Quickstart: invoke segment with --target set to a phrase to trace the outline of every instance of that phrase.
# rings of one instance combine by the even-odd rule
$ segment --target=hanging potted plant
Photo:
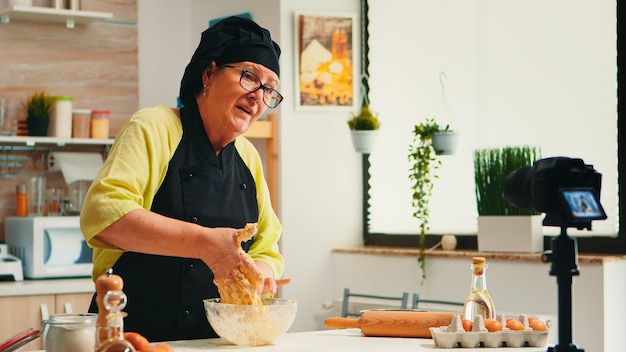
[[[413,216],[419,221],[419,228],[420,232],[419,239],[419,255],[418,259],[422,273],[422,277],[425,278],[425,237],[426,233],[429,229],[429,203],[434,185],[434,180],[438,178],[437,171],[442,163],[439,156],[444,154],[440,149],[438,153],[433,140],[436,133],[447,132],[451,131],[449,124],[442,128],[433,118],[426,118],[423,122],[414,126],[413,135],[413,139],[409,147],[408,159],[410,164],[409,175],[410,181],[411,179]],[[446,154],[452,151],[446,148]],[[444,148],[439,145],[438,148]]]
[[[434,148],[437,155],[452,155],[455,153],[458,142],[458,133],[452,130],[448,124],[442,128],[435,124],[436,131],[432,134],[432,143]]]
[[[481,149],[474,151],[475,190],[478,214],[478,251],[515,252],[539,252],[543,250],[543,244],[542,221],[540,213],[521,209],[509,203],[504,196],[504,190],[506,179],[511,172],[526,166],[532,166],[535,161],[541,158],[540,148],[528,146],[508,146],[510,147]]]
[[[50,114],[55,102],[51,96],[47,96],[43,91],[33,93],[26,101],[22,101],[21,104],[26,114],[26,120],[30,137],[31,136],[46,136],[50,119]]]
[[[356,151],[360,153],[367,154],[371,153],[375,144],[378,131],[380,127],[380,123],[378,119],[378,114],[372,111],[369,106],[367,99],[364,99],[362,107],[358,115],[351,114],[352,116],[347,123],[351,132],[352,143]]]

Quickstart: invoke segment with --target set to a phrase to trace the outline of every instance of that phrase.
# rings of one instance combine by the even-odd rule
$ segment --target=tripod
[[[567,226],[561,226],[561,231],[559,236],[552,241],[552,246],[553,250],[544,252],[542,259],[543,262],[552,262],[550,273],[551,276],[557,276],[558,292],[558,345],[548,348],[547,352],[584,352],[584,349],[579,349],[572,342],[572,295],[571,291],[572,281],[572,276],[579,274],[576,262],[577,252],[577,241],[567,235]]]

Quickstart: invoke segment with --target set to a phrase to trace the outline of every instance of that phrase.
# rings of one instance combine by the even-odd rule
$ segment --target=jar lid
[[[94,313],[58,313],[49,315],[48,324],[66,325],[64,324],[75,325],[79,324],[82,325],[95,325],[98,315]]]
[[[91,113],[95,115],[96,114],[110,114],[110,110],[92,110]]]
[[[74,109],[71,111],[75,114],[91,114],[92,112],[92,110],[88,109]]]

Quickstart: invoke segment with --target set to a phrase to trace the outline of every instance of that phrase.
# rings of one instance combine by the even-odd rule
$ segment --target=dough
[[[213,280],[217,287],[221,297],[220,303],[246,305],[261,305],[262,301],[257,292],[258,287],[263,284],[263,279],[260,273],[254,269],[256,267],[251,257],[246,254],[245,263],[240,263],[238,267],[234,269],[223,278]],[[257,223],[247,223],[243,230],[237,233],[235,239],[238,244],[249,240],[257,233]]]

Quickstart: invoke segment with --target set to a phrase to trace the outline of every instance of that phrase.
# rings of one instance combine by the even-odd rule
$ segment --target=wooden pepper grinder
[[[107,331],[108,325],[107,315],[111,312],[105,307],[104,300],[105,295],[110,291],[122,291],[123,287],[123,279],[118,275],[113,274],[111,267],[104,274],[99,276],[95,282],[96,290],[96,301],[98,309],[98,315],[96,323],[96,334],[98,341],[95,342],[98,347],[108,339],[108,333]]]

